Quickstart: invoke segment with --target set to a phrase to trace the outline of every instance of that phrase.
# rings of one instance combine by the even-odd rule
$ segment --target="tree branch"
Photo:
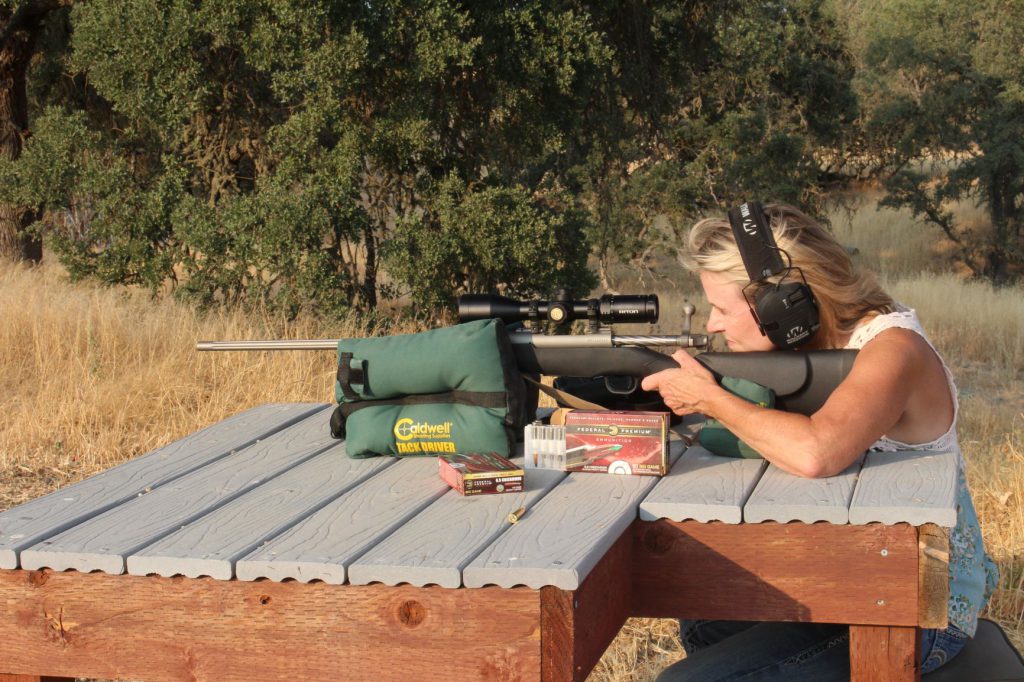
[[[48,13],[62,6],[70,5],[73,0],[33,0],[19,5],[7,21],[0,28],[0,46],[4,45],[15,32],[26,29],[35,29]]]

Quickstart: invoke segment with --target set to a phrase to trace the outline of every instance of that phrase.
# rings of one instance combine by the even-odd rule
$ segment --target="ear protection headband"
[[[733,233],[750,280],[743,292],[760,331],[778,348],[789,349],[806,342],[820,327],[818,308],[812,292],[799,268],[793,267],[789,254],[777,246],[768,221],[759,202],[747,202],[729,211],[728,216]],[[767,282],[767,277],[786,272],[778,283]],[[800,276],[799,281],[785,279],[793,271]],[[787,263],[783,262],[781,254],[785,254]],[[753,287],[752,297],[747,291]]]

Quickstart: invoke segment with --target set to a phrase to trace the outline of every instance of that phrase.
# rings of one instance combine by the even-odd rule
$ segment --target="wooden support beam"
[[[919,608],[918,625],[924,628],[945,629],[948,625],[949,577],[949,530],[933,524],[926,524],[918,529],[919,541]]]
[[[630,615],[648,617],[685,617],[732,620],[803,621],[914,626],[918,624],[918,539],[916,529],[906,524],[858,526],[792,523],[734,524],[662,521],[637,521],[634,525],[633,579],[634,605]]]
[[[915,627],[850,626],[851,682],[920,682],[920,671],[918,663],[920,656],[920,630]]]
[[[6,606],[0,624],[4,668],[11,673],[124,679],[333,680],[360,672],[380,680],[494,680],[537,679],[541,673],[540,593],[534,589],[489,587],[476,589],[372,585],[363,586],[148,577],[67,572],[1,570],[0,602]]]
[[[542,678],[546,682],[583,681],[599,660],[628,617],[632,600],[630,571],[631,565],[632,533],[628,528],[575,591],[569,591],[550,586],[541,588]]]

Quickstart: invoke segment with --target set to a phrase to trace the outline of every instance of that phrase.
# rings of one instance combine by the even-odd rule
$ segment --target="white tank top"
[[[940,451],[954,451],[962,469],[963,460],[958,441],[956,426],[959,410],[956,387],[951,371],[926,335],[915,311],[897,303],[895,312],[875,316],[855,329],[846,347],[850,349],[861,349],[878,334],[887,329],[894,328],[908,329],[920,335],[928,344],[939,359],[945,373],[954,407],[954,414],[952,422],[948,430],[936,439],[925,443],[906,443],[883,436],[871,446],[871,450],[884,451],[913,450]]]

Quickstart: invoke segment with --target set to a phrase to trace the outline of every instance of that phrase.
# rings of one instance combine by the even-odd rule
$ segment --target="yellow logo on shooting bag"
[[[393,429],[393,433],[396,439],[400,441],[406,441],[416,438],[451,438],[451,432],[452,422],[448,421],[440,423],[416,422],[409,418],[403,418],[396,421]]]

